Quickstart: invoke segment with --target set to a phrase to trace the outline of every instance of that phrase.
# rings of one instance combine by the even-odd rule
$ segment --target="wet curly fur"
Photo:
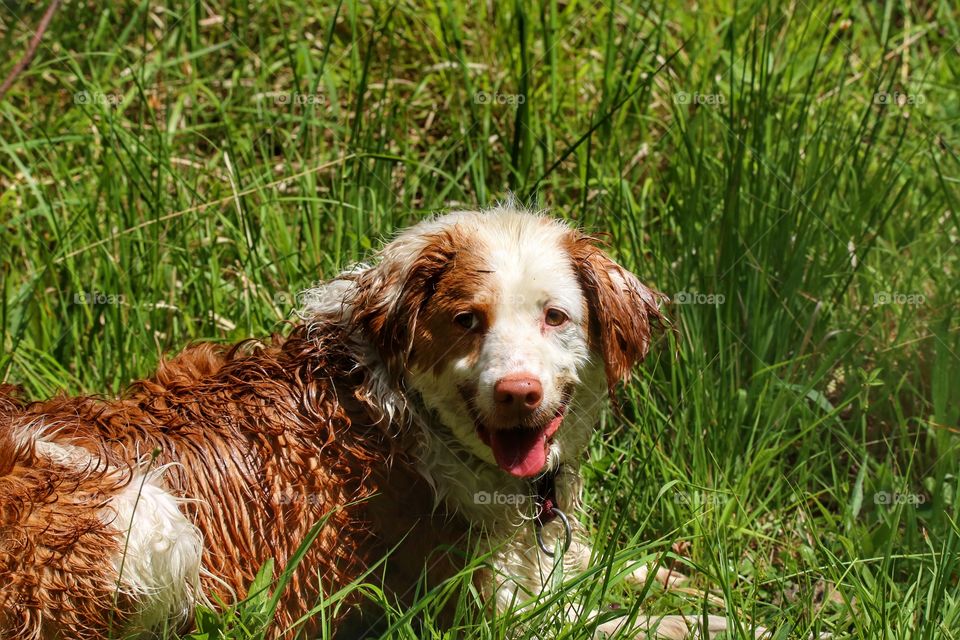
[[[343,336],[310,336],[302,325],[268,345],[244,343],[228,348],[202,343],[162,364],[154,377],[136,382],[120,400],[63,397],[25,405],[8,385],[0,399],[0,638],[101,638],[137,622],[138,601],[118,592],[117,576],[102,571],[112,556],[122,553],[122,533],[102,513],[112,497],[135,479],[138,469],[172,464],[163,473],[164,486],[179,496],[205,498],[185,501],[181,507],[202,533],[204,546],[201,591],[214,601],[242,596],[258,569],[269,557],[283,568],[314,523],[326,516],[326,525],[297,568],[278,608],[276,629],[284,629],[316,603],[321,589],[330,594],[359,576],[406,537],[405,548],[440,542],[437,531],[450,537],[452,520],[433,528],[432,499],[406,465],[390,459],[404,456],[388,434],[352,395],[362,374],[343,350]],[[417,562],[390,564],[400,594],[420,575],[424,550],[405,549],[397,558],[420,554]],[[38,454],[38,443],[60,443],[91,454],[76,464]],[[38,439],[24,432],[26,425],[46,424]],[[392,522],[385,535],[377,520]],[[415,526],[421,535],[404,536]]]

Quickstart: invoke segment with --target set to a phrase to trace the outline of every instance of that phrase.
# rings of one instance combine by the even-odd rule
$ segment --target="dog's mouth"
[[[560,406],[549,419],[541,418],[534,422],[506,428],[486,425],[471,402],[467,402],[474,419],[477,434],[480,440],[490,448],[498,466],[515,477],[524,478],[534,477],[542,473],[546,465],[549,448],[566,415],[572,390],[565,390]]]
[[[543,427],[529,427],[521,426],[505,429],[490,429],[481,423],[477,425],[478,436],[492,451],[497,464],[505,471],[517,477],[528,478],[540,474],[547,463],[547,453],[553,437],[562,423],[566,407],[565,406]]]

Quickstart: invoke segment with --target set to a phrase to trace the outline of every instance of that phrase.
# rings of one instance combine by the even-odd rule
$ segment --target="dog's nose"
[[[511,417],[522,418],[532,413],[540,406],[543,396],[543,389],[540,381],[529,374],[517,374],[502,378],[494,385],[494,400],[497,413],[504,417]]]

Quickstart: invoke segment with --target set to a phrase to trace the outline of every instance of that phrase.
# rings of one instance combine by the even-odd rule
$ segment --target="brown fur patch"
[[[399,380],[408,366],[413,347],[414,337],[422,310],[435,291],[440,278],[454,263],[457,247],[452,233],[444,232],[431,238],[429,244],[409,265],[395,263],[381,264],[379,268],[365,271],[356,278],[356,293],[351,302],[355,310],[352,319],[354,331],[373,343],[392,377]]]
[[[418,366],[439,369],[445,360],[478,354],[483,328],[492,322],[493,300],[496,292],[491,289],[491,279],[476,240],[454,226],[428,238],[428,243],[411,264],[395,264],[366,271],[356,278],[357,292],[351,302],[355,309],[352,320],[356,331],[371,339],[391,374],[399,379],[414,361]],[[453,322],[454,315],[461,311],[475,311],[481,315],[484,323],[478,331],[468,333]]]
[[[466,358],[472,365],[479,357],[484,335],[495,320],[494,313],[497,292],[489,268],[482,258],[482,250],[475,245],[476,240],[469,241],[464,237],[451,234],[453,257],[449,265],[438,278],[434,294],[424,303],[415,331],[411,362],[421,369],[433,369],[434,375],[440,375],[446,362]],[[479,325],[474,329],[468,329],[456,323],[454,319],[458,313],[474,313]]]
[[[634,276],[611,259],[599,248],[596,239],[576,231],[570,231],[565,246],[572,261],[589,308],[590,339],[594,346],[603,355],[608,386],[612,394],[616,383],[628,377],[634,365],[643,360],[647,353],[651,337],[651,323],[664,320],[657,304],[662,295],[640,283]]]

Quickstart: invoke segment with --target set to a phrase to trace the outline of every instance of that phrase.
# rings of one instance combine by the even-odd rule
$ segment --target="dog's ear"
[[[352,330],[358,331],[374,346],[392,378],[399,381],[409,362],[418,321],[426,304],[435,291],[439,280],[452,263],[455,253],[449,235],[440,233],[408,246],[401,242],[395,242],[388,247],[390,252],[382,254],[379,262],[356,276],[356,284],[351,302],[353,310]]]
[[[572,238],[568,249],[589,308],[589,328],[591,341],[603,357],[608,386],[611,392],[619,381],[628,378],[633,366],[644,359],[649,349],[652,325],[664,321],[658,305],[664,296],[641,283],[638,278],[615,262],[600,249],[595,238],[577,232]]]

